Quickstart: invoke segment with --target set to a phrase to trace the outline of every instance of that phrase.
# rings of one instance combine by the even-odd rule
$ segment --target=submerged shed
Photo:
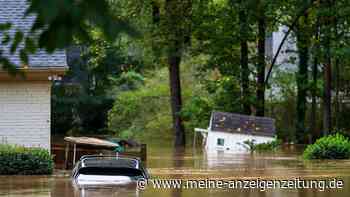
[[[133,144],[138,145],[136,151],[135,149],[131,150],[125,148],[127,147],[131,147],[131,140],[123,140],[119,140],[119,142],[108,140],[110,139],[104,139],[92,137],[73,137],[65,137],[64,139],[66,146],[64,149],[64,168],[67,169],[72,166],[69,164],[74,164],[81,156],[86,155],[92,155],[101,154],[105,155],[105,154],[109,155],[117,153],[117,155],[121,156],[132,157],[139,157],[142,161],[146,161],[147,157],[147,149],[146,144],[140,144],[132,140]],[[72,145],[73,147],[73,151],[69,150]],[[129,144],[124,144],[128,141]]]
[[[65,156],[65,168],[67,169],[69,164],[68,163],[69,154],[69,150],[71,143],[73,146],[73,157],[72,161],[73,165],[74,165],[77,159],[77,145],[79,145],[87,147],[91,147],[100,149],[113,150],[119,147],[120,145],[116,143],[111,142],[106,140],[90,137],[65,137],[64,140],[66,141]]]
[[[119,147],[119,145],[118,143],[114,143],[106,140],[98,139],[100,138],[84,137],[65,137],[64,140],[73,144],[79,144],[84,145],[97,146],[102,148],[113,149],[117,147]]]
[[[206,150],[211,152],[215,151],[219,151],[238,152],[247,151],[246,145],[244,145],[246,141],[252,141],[257,144],[269,142],[273,140],[275,135],[275,120],[271,118],[267,117],[261,117],[244,115],[235,113],[219,112],[212,112],[209,127],[206,129],[195,128],[194,145],[196,144],[196,133],[201,133],[205,140],[203,140]]]

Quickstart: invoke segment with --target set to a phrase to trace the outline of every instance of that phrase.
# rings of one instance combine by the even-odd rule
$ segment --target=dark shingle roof
[[[24,14],[27,8],[28,8],[28,4],[26,0],[0,0],[0,24],[7,23],[11,23],[13,27],[9,31],[11,36],[13,37],[16,31],[19,30],[26,34],[29,32],[36,16],[31,15],[24,18]],[[45,68],[49,67],[56,68],[63,68],[67,67],[66,56],[65,51],[61,50],[55,52],[51,54],[46,53],[44,50],[38,50],[36,53],[29,56],[29,67],[34,68]],[[3,52],[3,56],[7,57],[11,62],[20,67],[21,63],[19,56],[18,49],[16,53],[12,55],[9,52],[9,45],[3,45],[2,46],[0,42],[0,48]],[[0,31],[0,41],[3,39]],[[20,46],[19,48],[24,47]]]
[[[213,112],[211,118],[210,130],[213,131],[236,133],[251,134],[255,135],[274,136],[275,134],[275,120],[271,118],[265,117],[261,117],[251,116],[239,114],[222,112]]]

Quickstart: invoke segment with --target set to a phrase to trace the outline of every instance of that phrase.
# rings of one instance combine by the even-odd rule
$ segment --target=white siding
[[[271,137],[258,136],[248,135],[244,134],[234,133],[216,132],[210,131],[207,138],[206,147],[207,152],[212,152],[210,153],[221,151],[233,153],[239,153],[250,152],[244,146],[244,141],[249,140],[255,140],[256,144],[269,142],[273,140],[275,138]],[[220,138],[224,139],[224,146],[221,146],[217,145],[217,141],[219,137]]]
[[[0,84],[0,143],[6,143],[30,146],[42,147],[50,150],[50,106],[51,84],[49,81],[45,82],[2,82]]]

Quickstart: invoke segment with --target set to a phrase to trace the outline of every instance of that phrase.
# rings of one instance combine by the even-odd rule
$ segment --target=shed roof
[[[92,146],[96,146],[108,148],[114,148],[119,147],[119,144],[115,143],[109,141],[96,138],[88,137],[65,137],[64,140],[71,143],[76,144],[88,145]]]
[[[214,131],[234,133],[240,133],[256,135],[271,136],[275,136],[275,120],[271,118],[267,117],[263,117],[251,116],[233,113],[219,112],[213,112],[211,117],[210,126],[209,130]]]
[[[35,19],[35,15],[30,15],[24,18],[24,14],[29,5],[26,0],[0,0],[0,24],[11,23],[12,25],[11,30],[10,28],[9,33],[12,38],[18,29],[26,35],[27,35],[31,28],[33,24]],[[66,68],[67,66],[66,55],[64,50],[59,50],[51,54],[49,54],[43,50],[38,50],[36,53],[29,56],[29,68],[35,69],[36,68],[42,69],[45,68]],[[0,50],[2,50],[2,56],[6,57],[14,64],[18,67],[22,66],[18,51],[14,54],[10,54],[9,50],[11,46],[0,44]],[[3,35],[0,31],[0,42],[2,39]],[[23,45],[18,47],[23,49]]]

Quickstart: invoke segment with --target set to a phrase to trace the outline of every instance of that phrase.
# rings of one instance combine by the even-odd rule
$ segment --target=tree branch
[[[265,87],[268,83],[268,81],[270,77],[272,70],[276,63],[278,57],[282,49],[283,45],[287,39],[292,30],[296,25],[300,17],[301,17],[312,7],[313,3],[310,4],[302,9],[301,11],[296,17],[290,26],[288,26],[289,28],[285,35],[284,36],[281,42],[275,55],[274,56],[273,60],[267,74],[265,81]]]

